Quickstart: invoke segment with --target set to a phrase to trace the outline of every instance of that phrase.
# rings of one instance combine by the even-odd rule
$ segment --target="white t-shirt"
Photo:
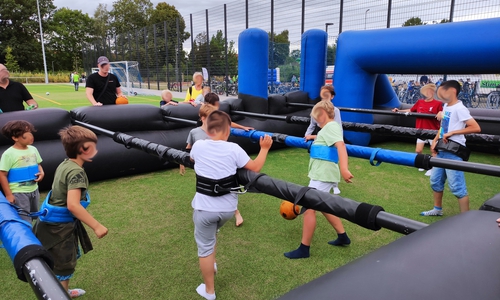
[[[244,150],[237,144],[225,141],[216,141],[208,139],[198,141],[194,144],[190,153],[191,158],[195,161],[194,168],[196,174],[211,179],[221,179],[236,174],[237,169],[245,166],[251,159]],[[208,196],[197,192],[193,198],[192,205],[193,209],[214,212],[232,212],[237,209],[238,199],[237,194],[228,194],[217,197]]]
[[[445,103],[443,107],[443,116],[440,127],[439,132],[439,138],[443,138],[444,134],[452,131],[464,129],[466,126],[465,122],[472,118],[468,109],[463,105],[462,101],[459,100],[455,105],[449,106]],[[457,135],[453,135],[448,139],[450,139],[464,146],[466,145],[466,137],[462,134]]]

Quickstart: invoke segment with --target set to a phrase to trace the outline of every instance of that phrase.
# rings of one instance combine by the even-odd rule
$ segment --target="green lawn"
[[[73,85],[68,83],[69,84],[51,84],[47,85],[43,84],[30,84],[26,86],[33,97],[38,103],[40,108],[55,107],[70,110],[77,107],[86,106],[90,106],[90,103],[87,99],[85,93],[85,87],[81,85],[78,91],[75,91]],[[129,103],[134,104],[146,104],[159,105],[160,97],[158,96],[149,96],[139,95],[137,96],[128,96]],[[49,91],[49,95],[45,94]]]
[[[202,282],[193,235],[192,210],[190,204],[195,191],[195,175],[193,170],[188,169],[185,176],[180,176],[177,170],[168,170],[99,182],[92,182],[90,188],[93,200],[88,210],[109,229],[109,235],[98,241],[89,230],[95,249],[81,258],[71,286],[85,289],[88,293],[81,299],[201,299],[194,290]],[[302,219],[287,221],[279,215],[280,200],[263,194],[245,194],[240,197],[239,208],[245,220],[241,227],[234,227],[234,219],[223,227],[218,236],[217,258],[219,271],[215,282],[218,299],[274,299],[289,291],[403,236],[385,229],[374,232],[345,221],[345,226],[352,240],[351,246],[343,248],[330,247],[326,242],[336,237],[334,231],[323,217],[319,217],[309,259],[287,260],[282,253],[296,248],[300,243]],[[444,217],[426,218],[418,215],[422,211],[432,208],[432,195],[427,176],[413,168],[383,163],[377,167],[371,166],[367,160],[350,158],[349,165],[354,177],[352,184],[340,183],[341,196],[382,206],[388,212],[427,223],[431,223],[459,213],[458,202],[446,189],[444,200]],[[285,149],[270,153],[263,172],[270,176],[307,186],[308,153],[301,149]],[[17,280],[11,262],[4,250],[0,250],[0,299],[35,299],[29,285]],[[472,209],[477,209],[484,201],[498,193],[499,178],[467,173],[466,177]],[[46,87],[28,86],[34,97],[51,88],[50,100],[67,103],[66,110],[77,103],[86,105],[83,91],[79,92],[82,100],[76,100],[71,86],[53,85]],[[470,161],[500,165],[500,156],[474,152]],[[376,145],[381,148],[412,152],[415,145],[389,142]],[[36,98],[44,108],[46,102]]]

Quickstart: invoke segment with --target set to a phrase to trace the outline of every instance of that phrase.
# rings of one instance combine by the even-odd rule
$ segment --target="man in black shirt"
[[[1,112],[21,111],[25,109],[23,101],[24,102],[33,109],[38,108],[38,104],[33,98],[24,85],[18,82],[11,81],[9,78],[10,74],[7,68],[2,64],[0,64],[0,108]]]
[[[123,96],[118,79],[115,75],[110,73],[110,67],[108,57],[102,56],[98,58],[97,64],[99,71],[88,76],[86,82],[86,96],[93,106],[98,106],[115,104],[116,98],[119,97],[123,97]]]

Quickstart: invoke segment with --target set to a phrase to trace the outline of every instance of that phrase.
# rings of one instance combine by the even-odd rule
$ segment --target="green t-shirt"
[[[88,179],[86,174],[83,168],[73,161],[69,159],[65,159],[58,167],[56,170],[52,187],[52,194],[49,200],[49,204],[57,206],[67,206],[67,194],[69,190],[77,189],[81,189],[81,200],[85,200],[86,191],[88,187]]]
[[[309,178],[315,180],[325,182],[340,182],[341,177],[339,168],[338,164],[328,161],[311,158],[309,164]],[[313,144],[318,145],[322,145],[332,147],[336,142],[343,141],[342,130],[340,126],[337,122],[332,121],[326,124],[318,133],[316,139]]]
[[[80,76],[76,74],[74,74],[73,77],[73,82],[79,82],[79,80]]]
[[[11,147],[6,150],[2,155],[0,161],[0,170],[3,171],[8,172],[11,170],[18,168],[23,168],[40,164],[42,161],[41,157],[38,151],[34,146],[28,145],[26,149],[22,150]],[[13,194],[14,193],[29,193],[33,192],[37,190],[38,186],[37,182],[32,180],[21,182],[9,183],[9,186]]]

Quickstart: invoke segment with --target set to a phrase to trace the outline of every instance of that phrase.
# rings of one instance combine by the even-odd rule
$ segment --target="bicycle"
[[[468,108],[475,108],[479,106],[480,99],[476,92],[476,88],[471,89],[469,88],[465,88],[460,91],[460,92],[457,98],[462,101],[463,104]]]
[[[490,93],[487,98],[487,107],[490,109],[497,109],[499,108],[500,100],[500,91],[497,90]],[[498,87],[497,89],[499,89]]]
[[[171,91],[179,92],[179,86],[177,82],[174,82],[170,83],[168,90],[169,89]]]

